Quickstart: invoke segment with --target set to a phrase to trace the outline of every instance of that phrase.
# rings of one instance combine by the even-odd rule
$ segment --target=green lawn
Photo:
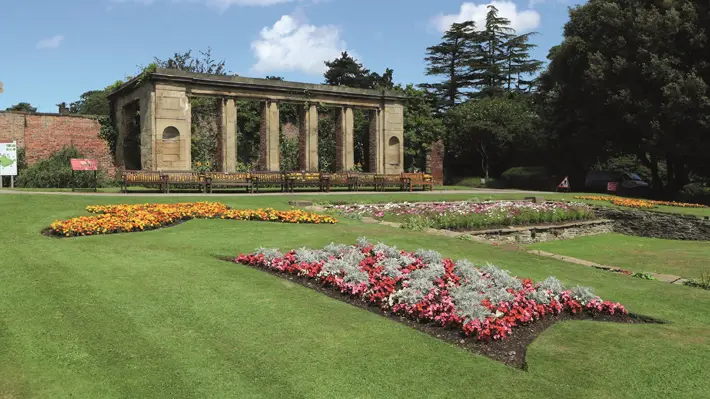
[[[653,272],[695,278],[700,277],[702,272],[710,273],[710,242],[665,240],[652,238],[629,236],[618,234],[606,234],[596,236],[582,237],[570,240],[554,241],[531,245],[532,248],[563,255],[569,256],[639,272]]]
[[[289,225],[218,220],[195,220],[170,228],[148,232],[68,239],[47,238],[38,232],[53,220],[83,214],[85,205],[151,201],[143,197],[77,197],[0,195],[0,398],[47,397],[114,398],[373,397],[450,397],[705,398],[710,396],[707,362],[710,356],[710,291],[637,279],[477,243],[346,220],[338,225]],[[287,248],[323,245],[331,241],[351,243],[360,235],[412,250],[422,247],[438,250],[447,256],[497,264],[519,275],[539,279],[553,274],[568,284],[592,285],[603,298],[623,302],[630,311],[672,321],[665,325],[628,325],[577,321],[557,324],[542,335],[527,351],[529,371],[524,372],[457,348],[405,326],[254,269],[217,260],[217,255],[233,255],[259,246]],[[286,200],[310,198],[306,196],[261,197],[219,197],[233,207],[287,207]],[[161,198],[165,202],[205,199],[204,197]]]

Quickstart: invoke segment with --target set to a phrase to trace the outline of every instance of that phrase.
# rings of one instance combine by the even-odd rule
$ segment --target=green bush
[[[678,196],[678,201],[683,202],[695,203],[707,205],[710,205],[710,187],[704,184],[700,183],[694,183],[684,186]]]
[[[594,212],[585,208],[571,208],[564,211],[539,211],[523,209],[514,214],[510,214],[504,211],[484,213],[460,214],[449,213],[439,214],[415,215],[407,217],[401,227],[406,229],[419,230],[430,228],[452,230],[472,230],[493,227],[516,225],[531,225],[547,223],[556,223],[564,221],[586,220],[595,218]]]
[[[72,170],[70,162],[70,158],[85,158],[75,147],[66,147],[51,155],[50,157],[24,169],[20,174],[17,182],[19,187],[52,188],[67,188],[72,187]],[[93,187],[93,172],[77,172],[75,177],[76,181],[76,187],[81,188],[86,188]],[[98,172],[98,185],[102,186],[105,180],[105,174],[102,170]]]
[[[478,188],[500,188],[500,182],[497,182],[496,179],[490,178],[486,180],[485,184],[481,184],[481,177],[452,177],[447,184],[448,185],[467,187]]]
[[[554,178],[545,167],[514,167],[505,171],[501,176],[501,180],[506,184],[507,188],[544,191],[553,190],[556,183]]]

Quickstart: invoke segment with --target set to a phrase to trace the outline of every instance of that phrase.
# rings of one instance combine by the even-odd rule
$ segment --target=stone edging
[[[600,264],[580,259],[538,250],[525,250],[526,253],[538,256],[546,257],[562,261],[568,263],[584,266],[612,272],[620,273],[625,270],[618,267]],[[508,246],[513,246],[517,251],[521,248],[516,244],[504,243],[497,241],[485,239],[481,237],[467,233],[427,228],[422,231],[428,234],[457,238],[465,237],[472,241],[504,248]],[[682,285],[688,280],[679,276],[655,273],[648,273],[658,280],[667,283]],[[397,228],[401,228],[401,223],[381,221],[368,217],[363,217],[362,222],[369,224],[377,224],[389,226]],[[596,224],[609,222],[606,220],[596,220],[583,222],[589,224]],[[555,228],[563,225],[551,225],[542,227]],[[568,223],[565,225],[575,225],[575,223]]]

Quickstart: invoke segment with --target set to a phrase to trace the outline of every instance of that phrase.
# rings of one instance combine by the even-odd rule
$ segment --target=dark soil
[[[244,265],[288,280],[319,292],[333,298],[380,315],[472,352],[483,355],[512,367],[527,370],[526,355],[527,347],[546,329],[559,321],[572,320],[590,320],[606,322],[627,323],[648,323],[665,324],[665,321],[654,319],[650,317],[632,314],[626,315],[593,315],[586,313],[575,315],[568,313],[547,317],[533,323],[514,328],[512,334],[504,340],[496,341],[480,341],[473,337],[467,337],[459,330],[446,329],[431,323],[419,322],[387,311],[383,311],[380,307],[368,304],[357,297],[342,294],[339,290],[329,287],[325,287],[311,279],[249,265]],[[234,257],[217,257],[222,260],[234,263]]]

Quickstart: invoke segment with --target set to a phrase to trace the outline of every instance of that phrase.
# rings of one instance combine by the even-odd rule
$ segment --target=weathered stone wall
[[[9,141],[16,140],[19,147],[25,148],[26,156],[26,162],[30,165],[47,158],[57,151],[68,146],[74,146],[87,157],[97,159],[100,168],[106,170],[110,174],[114,174],[114,165],[108,147],[104,141],[98,137],[100,125],[96,119],[80,116],[52,114],[30,114],[6,112],[0,112],[0,141]]]
[[[706,241],[710,240],[710,220],[704,220],[690,215],[686,216],[655,212],[602,207],[598,207],[594,210],[597,215],[614,221],[614,231],[622,234],[664,239]]]
[[[578,237],[610,233],[613,231],[613,221],[607,220],[595,220],[593,221],[585,221],[546,226],[518,227],[500,229],[476,231],[469,233],[473,236],[496,241],[513,242],[521,244],[529,244],[539,242],[544,242],[557,240],[570,239]]]

